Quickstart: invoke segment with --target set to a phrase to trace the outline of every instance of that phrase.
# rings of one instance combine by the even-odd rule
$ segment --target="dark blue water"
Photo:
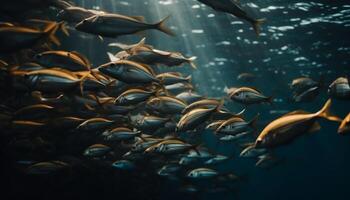
[[[140,35],[125,36],[115,39],[105,38],[103,42],[94,36],[72,31],[70,37],[62,37],[63,49],[76,50],[85,54],[95,66],[108,62],[107,52],[117,53],[118,49],[108,46],[109,42],[135,43],[145,36],[148,43],[159,49],[183,52],[186,56],[197,56],[196,64],[199,69],[193,70],[187,66],[175,70],[192,76],[196,91],[208,97],[225,97],[225,87],[249,86],[255,87],[267,95],[272,95],[275,99],[272,105],[254,105],[247,108],[246,119],[250,119],[260,112],[259,131],[266,124],[284,113],[298,109],[314,112],[318,111],[329,97],[325,88],[314,101],[307,103],[294,103],[290,101],[292,94],[288,84],[294,79],[301,76],[309,76],[316,80],[324,77],[325,86],[340,76],[349,75],[350,41],[350,2],[345,0],[335,1],[303,1],[261,0],[252,2],[241,1],[243,8],[255,17],[266,18],[267,22],[263,25],[261,35],[257,37],[251,27],[231,16],[217,12],[193,0],[76,0],[75,4],[83,7],[130,15],[142,15],[150,22],[155,22],[170,14],[171,18],[167,24],[176,33],[177,37],[170,37],[154,30]],[[291,199],[349,199],[350,161],[350,137],[337,135],[336,131],[338,127],[337,123],[321,120],[322,129],[315,133],[307,134],[290,144],[272,151],[282,161],[277,165],[268,169],[256,168],[254,160],[239,158],[239,149],[235,144],[219,144],[210,132],[202,132],[202,139],[208,147],[221,154],[233,156],[232,160],[216,167],[225,172],[233,172],[244,177],[228,191],[211,194],[205,191],[194,194],[181,193],[177,190],[181,185],[155,177],[144,180],[134,174],[130,173],[114,176],[112,171],[100,171],[98,167],[91,171],[70,177],[51,180],[46,185],[47,179],[37,180],[32,185],[32,179],[7,174],[9,192],[12,197],[21,192],[24,197],[33,196],[39,198],[66,198],[125,199]],[[348,101],[333,100],[332,112],[343,118],[350,110],[350,105]],[[244,71],[257,75],[253,82],[240,82],[236,77]],[[245,107],[229,101],[226,105],[231,111],[237,112]],[[208,183],[207,188],[215,188]],[[150,169],[144,166],[145,171]]]

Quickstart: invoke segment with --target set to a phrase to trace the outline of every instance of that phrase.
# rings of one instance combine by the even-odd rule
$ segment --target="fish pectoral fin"
[[[310,128],[308,131],[310,133],[316,132],[320,130],[321,128],[320,124],[317,122],[315,122]]]

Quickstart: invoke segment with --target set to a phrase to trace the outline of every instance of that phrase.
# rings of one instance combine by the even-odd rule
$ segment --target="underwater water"
[[[106,162],[102,159],[86,159],[83,155],[84,150],[95,141],[101,143],[100,139],[94,140],[93,136],[76,133],[72,134],[58,129],[49,129],[48,133],[56,136],[50,137],[49,151],[44,147],[36,149],[33,144],[13,144],[21,139],[35,136],[22,136],[16,137],[4,133],[11,132],[3,128],[1,178],[6,199],[28,198],[49,199],[77,198],[82,199],[256,199],[349,199],[350,161],[350,137],[336,133],[340,123],[319,119],[321,128],[318,132],[307,133],[290,143],[271,149],[271,153],[277,161],[271,166],[264,168],[255,166],[256,160],[239,157],[245,143],[253,142],[266,125],[275,119],[291,111],[302,110],[314,113],[318,111],[330,97],[326,88],[338,77],[348,77],[350,73],[350,2],[345,0],[335,1],[317,0],[313,1],[279,0],[240,1],[241,7],[255,18],[266,18],[259,36],[255,34],[250,24],[228,14],[217,11],[195,0],[73,0],[75,6],[131,16],[144,16],[147,22],[157,22],[170,14],[166,24],[177,36],[172,37],[155,30],[113,38],[103,37],[102,41],[98,36],[74,30],[74,26],[68,26],[70,35],[57,34],[62,46],[52,48],[56,50],[77,51],[87,57],[93,66],[97,67],[110,61],[106,52],[117,53],[121,49],[107,45],[111,43],[136,44],[145,36],[147,43],[158,49],[179,52],[188,57],[195,56],[197,69],[193,69],[188,65],[173,67],[160,66],[158,73],[172,71],[180,72],[185,75],[190,75],[194,91],[206,98],[225,98],[227,88],[245,86],[259,89],[264,95],[274,97],[271,104],[266,103],[247,106],[225,99],[225,106],[230,112],[237,113],[245,109],[244,118],[248,121],[259,113],[257,124],[257,133],[252,140],[237,142],[220,142],[211,130],[197,129],[196,144],[206,147],[217,154],[229,156],[227,161],[209,167],[226,174],[231,173],[237,174],[239,180],[225,182],[224,184],[209,180],[193,180],[180,176],[170,179],[158,176],[154,170],[152,160],[137,167],[136,171],[119,171],[109,167],[110,161]],[[42,161],[63,159],[78,168],[67,174],[40,176],[29,176],[24,174],[22,168],[12,164],[20,159]],[[323,83],[319,93],[311,102],[294,102],[290,85],[293,80],[304,76]],[[331,111],[343,119],[350,111],[349,100],[333,99]],[[18,92],[9,87],[7,92],[1,95],[1,104],[6,104],[8,93],[22,99]],[[252,80],[245,81],[237,78],[241,73],[249,73],[255,75]],[[182,187],[195,184],[198,192],[185,192]],[[49,10],[43,15],[53,21],[56,15],[55,11]],[[27,149],[35,149],[28,154],[33,154],[28,157]],[[31,135],[41,135],[37,131]]]

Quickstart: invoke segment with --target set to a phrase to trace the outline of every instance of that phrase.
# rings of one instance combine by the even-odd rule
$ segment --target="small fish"
[[[341,134],[346,134],[350,132],[350,112],[343,120],[340,125],[338,129],[338,133]]]
[[[92,118],[87,120],[86,120],[77,126],[78,131],[79,130],[88,131],[96,131],[101,130],[107,128],[113,124],[114,122],[114,121],[103,118]]]
[[[127,59],[135,62],[144,63],[148,65],[163,65],[168,67],[181,66],[186,63],[190,64],[192,68],[196,69],[196,65],[194,64],[194,60],[197,60],[195,56],[187,58],[179,52],[172,52],[160,50],[154,48],[150,45],[145,44],[145,37],[141,41],[136,44],[131,45],[127,45],[118,43],[109,44],[109,46],[115,46],[124,50],[120,52],[117,55],[109,54],[110,60],[113,61]]]
[[[186,77],[182,77],[184,76],[180,73],[176,72],[168,72],[160,74],[159,74],[155,77],[160,80],[162,84],[169,85],[175,84],[178,83],[190,83],[191,81],[191,75],[190,75]]]
[[[350,98],[350,87],[349,83],[348,78],[343,77],[339,77],[330,85],[328,89],[328,93],[333,97],[339,99],[349,100]]]
[[[167,122],[171,120],[170,118],[165,118],[149,115],[145,116],[143,118],[136,122],[135,126],[141,130],[143,130],[147,131],[152,132],[164,126]]]
[[[84,151],[83,155],[89,157],[100,157],[105,155],[111,151],[112,149],[108,146],[101,144],[95,144],[90,146]]]
[[[320,91],[320,89],[317,85],[316,87],[313,87],[306,90],[299,94],[295,94],[293,97],[294,101],[297,102],[310,102],[314,100],[318,95]]]
[[[136,168],[136,167],[134,163],[130,161],[126,160],[119,160],[114,162],[113,161],[112,167],[115,168],[122,170],[128,170],[126,171],[133,170]]]
[[[83,71],[87,70],[89,71],[91,67],[90,61],[83,55],[77,52],[73,51],[70,52],[66,51],[46,51],[35,55],[35,59],[37,63],[43,66],[45,66],[49,68],[58,67],[68,70],[73,71]]]
[[[70,23],[78,23],[89,17],[100,14],[101,14],[105,13],[102,11],[87,9],[80,7],[73,6],[69,6],[60,11],[57,15],[57,17],[59,20],[63,20]]]
[[[57,45],[61,45],[58,39],[55,35],[56,32],[59,27],[57,23],[51,23],[46,26],[44,30],[40,30],[35,28],[31,28],[19,26],[0,27],[0,40],[1,44],[0,51],[2,53],[12,53],[22,49],[31,48],[38,45],[48,42],[52,42]]]
[[[147,101],[147,106],[157,112],[164,114],[180,114],[187,105],[186,103],[174,97],[170,96],[159,96],[157,97],[153,97]]]
[[[310,88],[316,87],[320,87],[321,84],[308,77],[299,77],[301,78],[294,79],[290,85],[291,89],[297,94],[299,94],[309,89]]]
[[[192,103],[185,108],[182,113],[184,114],[196,108],[206,108],[210,106],[213,107],[218,106],[216,105],[220,104],[220,100],[214,99],[203,99]]]
[[[134,88],[136,89],[129,89],[124,92],[117,97],[114,101],[115,104],[118,105],[133,105],[138,104],[147,100],[152,96],[153,96],[159,91],[150,91]]]
[[[231,134],[222,136],[218,139],[221,141],[224,141],[229,142],[230,140],[230,142],[238,140],[246,137],[252,134],[250,133],[252,132],[247,131],[249,132],[243,132],[233,135],[229,135]]]
[[[219,172],[215,170],[208,168],[196,168],[198,169],[194,169],[187,173],[187,177],[195,179],[204,179],[216,177],[219,175]]]
[[[69,166],[70,165],[66,163],[61,161],[49,161],[47,162],[40,162],[29,166],[26,171],[28,174],[37,175],[45,175],[49,174],[56,173],[63,170],[68,168]]]
[[[230,99],[239,103],[241,103],[247,105],[256,104],[266,102],[271,104],[273,100],[273,98],[271,97],[267,97],[262,94],[258,91],[252,88],[244,87],[242,87],[235,90],[229,94]]]
[[[222,155],[216,155],[215,157],[211,158],[206,161],[205,160],[205,164],[210,165],[214,165],[228,160],[229,158],[229,157]]]
[[[170,176],[170,175],[175,173],[179,171],[180,170],[182,166],[178,164],[169,164],[165,165],[157,171],[157,174],[161,176]]]
[[[142,141],[135,143],[131,149],[132,152],[143,152],[150,147],[159,143],[162,141],[163,141],[163,139],[149,138],[145,138],[145,141]]]
[[[250,23],[251,23],[252,26],[256,34],[259,35],[260,31],[260,25],[266,21],[265,19],[255,19],[253,18],[244,11],[236,1],[232,0],[219,0],[221,1],[213,0],[197,0],[200,2],[209,6],[214,9],[214,10],[231,14],[236,17],[240,19],[242,19]]]
[[[136,17],[128,16],[117,14],[97,14],[85,19],[80,22],[75,26],[76,30],[101,36],[108,37],[117,37],[123,35],[133,34],[150,29],[156,29],[169,35],[173,36],[175,34],[165,26],[165,22],[169,17],[169,16],[165,18],[158,23],[152,24],[145,23],[141,17]]]
[[[119,61],[111,62],[100,66],[98,69],[101,73],[106,74],[106,75],[121,81],[129,84],[138,83],[147,84],[145,83],[159,82],[153,70],[149,66],[138,63],[131,61],[125,60],[121,60]]]
[[[26,83],[28,84],[28,88],[39,91],[46,92],[53,92],[70,91],[80,86],[81,92],[83,91],[82,87],[84,86],[82,84],[86,78],[89,74],[89,72],[86,72],[85,76],[84,76],[80,78],[76,75],[71,72],[61,69],[43,69],[41,70],[37,70],[25,73],[24,76],[26,79]]]
[[[331,100],[328,100],[322,108],[322,109],[315,113],[308,113],[304,111],[297,111],[289,113],[273,121],[266,126],[262,131],[258,137],[255,142],[255,148],[270,148],[279,146],[290,142],[307,132],[311,132],[319,130],[320,126],[316,120],[320,118],[324,118],[332,121],[336,121],[340,122],[342,120],[336,116],[335,116],[330,113]]]
[[[135,131],[128,128],[122,127],[118,127],[111,130],[108,130],[103,134],[106,135],[105,138],[106,141],[114,141],[129,140],[135,138],[135,137],[140,135],[142,133],[139,131]]]
[[[255,145],[252,145],[248,146],[244,149],[241,151],[240,156],[240,157],[249,158],[257,158],[257,157],[266,153],[267,153],[267,149],[262,148],[258,149],[253,146]]]
[[[227,120],[220,125],[215,131],[216,133],[223,134],[236,135],[245,132],[254,132],[256,122],[257,122],[259,115],[256,115],[251,121],[247,122],[245,121],[241,118],[237,117],[233,117]]]
[[[254,74],[250,73],[242,73],[237,76],[237,80],[242,81],[248,82],[253,81],[255,80],[256,76]]]
[[[150,153],[169,154],[178,154],[186,152],[190,150],[191,149],[195,149],[197,148],[193,145],[188,143],[183,142],[182,140],[174,139],[168,139],[170,140],[165,140],[155,144],[151,146],[145,150],[145,153]]]
[[[204,98],[200,95],[194,92],[190,91],[186,91],[176,95],[175,97],[185,102],[190,105],[191,104],[195,102],[203,99]]]
[[[194,89],[192,85],[189,83],[177,83],[170,85],[166,85],[165,88],[165,90],[169,92],[169,93],[176,94],[180,93],[184,91],[192,90]]]
[[[221,102],[217,103],[216,107],[212,108],[196,108],[188,112],[184,115],[182,116],[177,125],[177,131],[183,131],[192,130],[196,128],[200,125],[207,121],[212,115],[214,113],[220,110],[223,105],[223,99]]]

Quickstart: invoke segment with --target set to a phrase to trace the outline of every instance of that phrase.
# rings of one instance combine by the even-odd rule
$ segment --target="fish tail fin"
[[[191,56],[193,57],[188,58],[188,61],[190,65],[193,69],[197,69],[197,67],[195,63],[194,64],[194,60],[198,59],[197,58],[196,56]]]
[[[190,82],[192,81],[192,75],[190,75],[185,78],[188,82]]]
[[[261,24],[262,24],[267,20],[265,19],[257,19],[253,22],[252,26],[253,24],[253,28],[256,34],[259,36],[260,32],[260,28]]]
[[[65,23],[63,21],[58,23],[59,25],[59,27],[63,33],[67,36],[71,35],[70,34],[67,28]]]
[[[154,25],[156,29],[157,29],[163,32],[168,35],[173,36],[175,36],[175,32],[174,34],[168,27],[166,27],[165,23],[170,16],[170,15],[166,17],[159,22]]]
[[[84,95],[84,85],[83,85],[85,80],[86,80],[91,73],[92,72],[89,72],[87,73],[81,77],[81,78],[79,82],[80,91],[82,96]]]
[[[223,107],[225,102],[224,98],[220,99],[220,100],[218,104],[215,109],[215,111],[219,112]]]
[[[330,112],[331,103],[332,103],[331,99],[329,99],[324,105],[321,110],[316,113],[317,116],[327,119],[331,121],[341,122],[342,120],[342,119],[334,115]]]
[[[274,97],[272,96],[271,96],[267,98],[267,102],[271,105],[273,104]]]
[[[60,46],[61,44],[59,40],[55,35],[56,32],[59,27],[56,23],[50,23],[44,30],[44,34],[45,32],[49,39],[49,40],[53,42],[55,45]]]

